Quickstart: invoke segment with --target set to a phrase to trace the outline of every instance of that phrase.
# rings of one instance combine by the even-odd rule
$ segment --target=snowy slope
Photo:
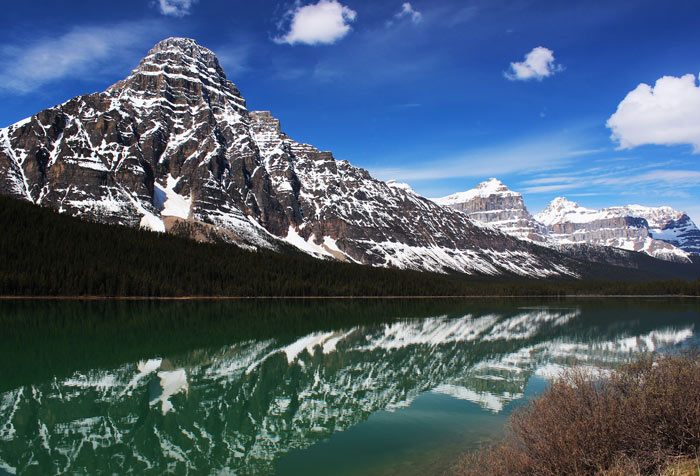
[[[250,113],[253,136],[281,203],[295,229],[291,243],[303,249],[316,246],[317,254],[339,255],[356,262],[440,272],[449,269],[470,273],[498,274],[504,271],[525,275],[544,276],[568,272],[565,265],[541,256],[542,251],[507,237],[493,230],[482,230],[461,213],[440,207],[418,195],[407,185],[394,182],[385,183],[372,178],[367,171],[353,166],[345,160],[336,160],[330,152],[322,152],[310,145],[298,143],[281,132],[280,123],[267,111]],[[328,249],[327,242],[332,240],[333,249]]]

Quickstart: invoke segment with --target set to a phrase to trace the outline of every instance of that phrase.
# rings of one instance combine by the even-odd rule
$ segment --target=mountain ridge
[[[563,197],[557,197],[544,210],[534,217],[546,225],[557,241],[577,243],[594,241],[601,242],[605,245],[644,252],[653,256],[671,260],[684,256],[676,250],[680,250],[689,255],[696,255],[700,253],[700,231],[685,212],[675,210],[669,206],[651,207],[636,205],[609,207],[598,210],[588,209],[568,200]],[[628,231],[611,235],[590,238],[586,236],[586,232],[615,227],[615,223],[624,225]],[[576,237],[577,233],[583,236]]]
[[[315,256],[373,265],[442,272],[501,275],[510,273],[538,277],[576,275],[576,263],[563,260],[553,251],[537,248],[494,230],[483,230],[463,214],[440,206],[401,187],[391,186],[372,178],[369,173],[312,146],[296,142],[281,132],[279,121],[267,112],[250,112],[238,88],[227,79],[214,53],[190,39],[170,38],[159,42],[128,76],[103,92],[80,96],[0,130],[0,192],[67,213],[107,223],[165,231],[193,232],[195,238],[206,239],[211,236],[252,249],[279,249],[287,243]]]
[[[533,241],[571,253],[572,246],[600,246],[645,253],[653,257],[669,261],[692,262],[691,256],[700,253],[700,232],[685,212],[676,211],[670,207],[650,207],[631,205],[594,210],[585,208],[563,197],[557,197],[542,211],[534,216],[529,213],[520,194],[509,189],[499,180],[493,178],[479,184],[473,189],[433,200],[437,203],[463,211],[471,218],[522,239]],[[579,249],[573,252],[580,256]]]
[[[385,267],[447,273],[456,272],[481,276],[578,277],[587,272],[580,259],[637,267],[641,266],[633,255],[568,251],[548,245],[546,234],[525,208],[520,193],[508,193],[513,209],[521,212],[509,230],[484,226],[461,211],[437,204],[415,193],[407,184],[377,181],[365,170],[307,144],[297,142],[283,132],[279,121],[268,111],[249,111],[240,90],[227,78],[214,53],[188,38],[168,38],[155,45],[127,77],[101,92],[79,96],[0,130],[0,193],[105,224],[117,224],[186,236],[199,241],[224,241],[246,249],[282,251],[291,246],[314,257]],[[486,201],[491,187],[506,193],[507,187],[495,180],[478,195]]]

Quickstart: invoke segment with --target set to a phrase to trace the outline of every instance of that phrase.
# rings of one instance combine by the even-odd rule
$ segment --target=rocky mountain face
[[[434,202],[466,213],[469,217],[478,222],[490,225],[503,232],[521,239],[545,244],[548,240],[548,233],[545,227],[534,219],[526,208],[521,194],[510,190],[499,180],[492,178],[487,181],[480,183],[473,189],[433,200]]]
[[[670,207],[645,207],[637,205],[631,205],[624,207],[613,207],[605,210],[616,211],[621,214],[643,218],[647,221],[650,234],[653,239],[664,241],[691,254],[700,255],[700,230],[685,212],[675,210]]]
[[[260,170],[256,147],[250,137],[245,102],[236,88],[226,77],[213,53],[188,40],[168,39],[156,45],[129,76],[102,93],[77,97],[0,131],[3,143],[0,153],[0,192],[18,197],[74,215],[86,216],[101,222],[145,227],[159,231],[166,231],[165,216],[198,221],[228,230],[232,241],[261,245],[267,242],[267,233],[247,218],[252,215],[273,232],[286,229],[285,213],[272,195],[269,176]]]
[[[554,199],[545,210],[533,217],[525,206],[521,194],[510,190],[497,179],[492,178],[471,190],[436,199],[436,203],[462,211],[477,222],[494,227],[517,238],[553,247],[580,260],[598,261],[622,266],[628,259],[627,255],[611,254],[599,248],[607,247],[644,253],[663,260],[685,263],[690,262],[692,254],[697,254],[700,247],[700,231],[685,213],[676,211],[669,207],[646,207],[634,205],[596,210],[587,209],[562,197]]]
[[[554,243],[566,244],[580,244],[584,243],[619,248],[632,251],[639,251],[664,260],[682,262],[690,260],[690,255],[697,251],[697,245],[694,240],[700,232],[685,213],[676,211],[668,207],[653,208],[634,205],[623,207],[613,207],[600,210],[587,209],[560,196],[552,201],[545,210],[536,215],[536,219],[546,226]]]
[[[285,242],[313,255],[375,265],[426,270],[492,274],[511,273],[532,276],[575,274],[576,262],[495,231],[477,226],[464,213],[437,205],[404,187],[375,180],[367,172],[306,144],[296,142],[281,132],[279,121],[266,112],[249,112],[239,90],[226,77],[214,53],[189,39],[171,38],[158,43],[128,77],[102,92],[78,97],[0,130],[0,192],[64,212],[103,222],[185,234],[200,240],[222,240],[246,247],[279,249]]]

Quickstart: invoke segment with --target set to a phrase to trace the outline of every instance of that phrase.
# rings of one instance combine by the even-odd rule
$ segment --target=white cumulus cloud
[[[555,63],[555,59],[552,50],[541,46],[538,46],[525,55],[524,61],[510,63],[510,70],[504,73],[507,79],[514,80],[529,80],[533,79],[540,80],[562,70],[562,66]]]
[[[422,15],[419,11],[415,10],[409,2],[406,2],[402,4],[401,10],[394,17],[398,19],[409,18],[414,23],[420,23],[422,19]]]
[[[665,76],[657,80],[654,87],[644,83],[640,84],[626,96],[618,106],[617,110],[608,120],[606,124],[612,131],[611,138],[619,143],[620,149],[627,149],[646,144],[667,145],[692,144],[695,153],[700,153],[700,85],[696,85],[696,78],[692,73],[681,77]]]
[[[169,16],[182,17],[190,14],[192,6],[199,0],[158,0],[158,6],[161,14]]]
[[[354,21],[357,15],[355,11],[335,0],[319,0],[318,3],[304,6],[299,6],[287,12],[287,16],[291,17],[291,22],[288,33],[274,40],[278,42],[292,44],[301,43],[310,45],[321,44],[332,44],[347,35],[351,29],[350,23]]]

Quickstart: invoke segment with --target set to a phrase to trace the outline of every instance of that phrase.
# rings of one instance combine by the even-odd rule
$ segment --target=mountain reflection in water
[[[5,389],[0,396],[0,470],[13,474],[99,474],[132,472],[138,474],[272,474],[278,458],[291,450],[302,449],[365,420],[378,411],[408,407],[419,394],[431,392],[473,402],[490,412],[500,412],[507,403],[521,398],[528,380],[534,375],[550,377],[575,364],[608,369],[648,351],[662,351],[694,340],[698,307],[662,313],[657,310],[627,309],[620,318],[587,313],[584,306],[574,304],[560,308],[541,307],[470,311],[428,317],[365,319],[356,325],[324,326],[297,334],[286,330],[276,335],[274,329],[259,338],[230,339],[229,343],[211,347],[190,347],[170,355],[165,353],[115,365],[73,369],[70,373]],[[63,346],[59,338],[50,345]]]

